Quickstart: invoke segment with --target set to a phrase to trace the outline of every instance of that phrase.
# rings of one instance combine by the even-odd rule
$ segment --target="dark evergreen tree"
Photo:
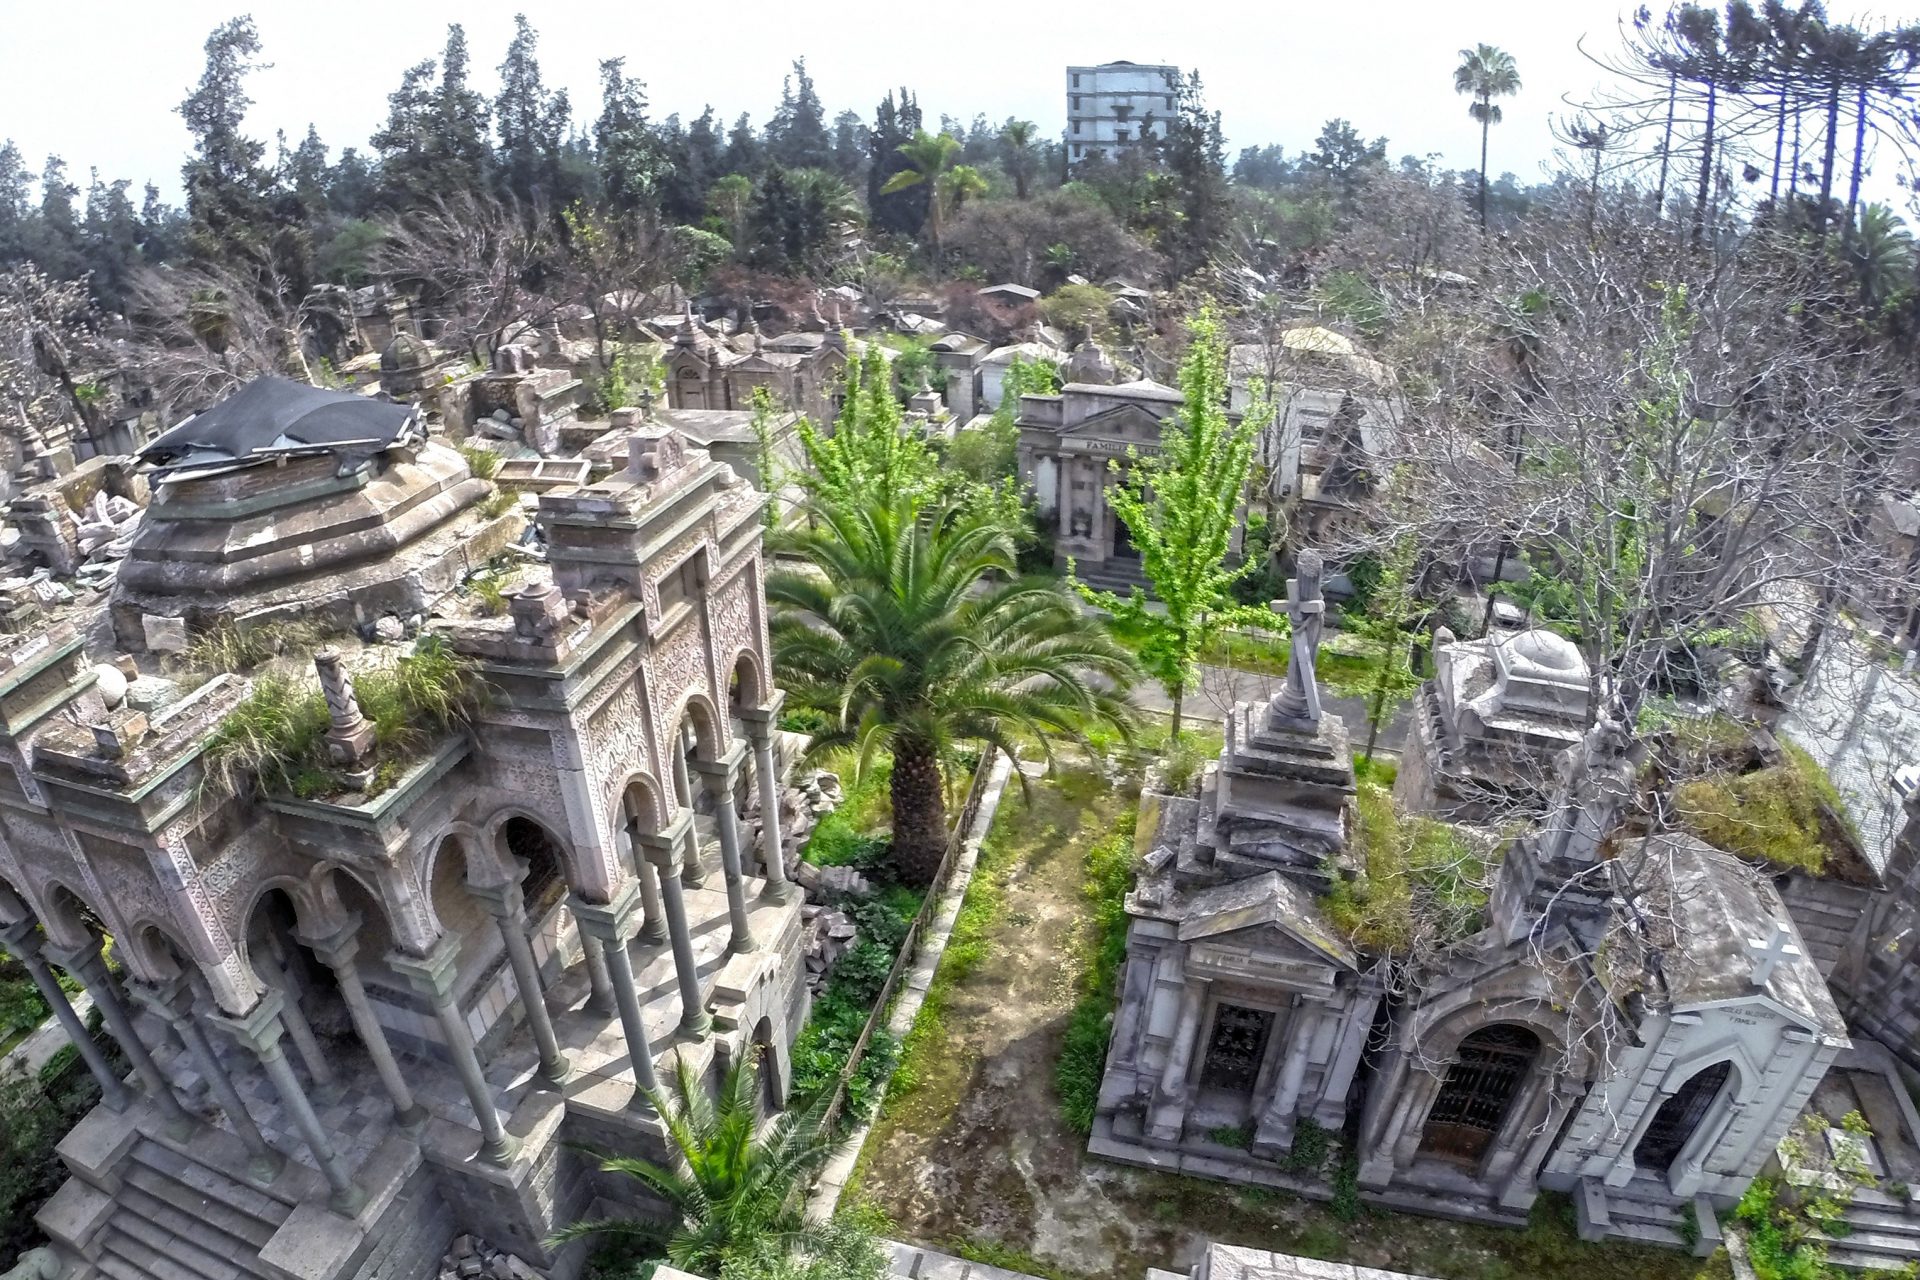
[[[1369,143],[1364,141],[1348,120],[1335,118],[1325,124],[1305,162],[1336,195],[1343,213],[1352,214],[1360,185],[1368,173],[1382,168],[1386,162],[1386,138],[1380,137]]]
[[[252,18],[240,16],[215,29],[205,42],[206,66],[199,84],[178,107],[195,147],[182,172],[189,221],[188,236],[191,253],[203,262],[227,263],[256,258],[266,250],[272,231],[268,205],[272,181],[261,167],[264,145],[242,133],[245,114],[252,101],[245,92],[245,76],[257,67],[261,46]]]
[[[67,179],[65,162],[60,157],[49,155],[41,175],[42,196],[33,244],[33,257],[42,270],[56,279],[69,280],[78,277],[85,269],[78,214],[74,203],[80,190]]]
[[[924,183],[883,195],[881,190],[894,175],[913,166],[898,149],[912,140],[922,127],[923,116],[915,98],[903,87],[897,105],[893,93],[889,93],[876,110],[875,125],[869,138],[868,199],[871,226],[877,231],[903,235],[916,234],[926,221],[926,205],[931,189]]]
[[[766,129],[766,149],[768,162],[790,168],[829,168],[833,161],[833,143],[826,126],[823,108],[803,58],[794,62],[792,74],[784,79],[780,106]]]
[[[624,58],[614,58],[601,61],[602,111],[593,129],[601,191],[608,206],[621,215],[630,215],[652,200],[659,164],[657,139],[646,120],[645,84],[624,74]]]
[[[156,185],[147,183],[140,213],[140,244],[143,257],[148,264],[157,264],[178,259],[184,251],[186,220],[183,211],[164,203]]]
[[[29,258],[33,233],[32,174],[26,167],[19,149],[10,139],[0,145],[0,268]]]
[[[1176,110],[1156,148],[1167,174],[1171,178],[1177,214],[1161,238],[1160,246],[1176,279],[1202,267],[1226,235],[1231,214],[1225,167],[1225,147],[1219,112],[1206,110],[1202,84],[1197,71],[1182,77],[1176,101]]]
[[[737,119],[727,138],[727,144],[719,170],[725,173],[735,173],[753,176],[760,170],[762,161],[762,144],[752,128],[749,115],[743,112]]]
[[[1276,144],[1262,147],[1247,147],[1242,149],[1234,165],[1233,179],[1236,184],[1270,190],[1281,190],[1294,180],[1295,166],[1286,159],[1284,149]]]
[[[92,171],[83,224],[84,264],[95,299],[109,311],[125,310],[134,274],[142,263],[140,218],[129,196],[130,180],[121,179],[109,184],[102,182],[96,169]]]
[[[850,183],[859,179],[870,161],[869,146],[871,131],[857,112],[846,110],[834,118],[831,167]]]
[[[380,173],[355,147],[343,148],[338,160],[329,173],[327,180],[327,199],[329,208],[344,217],[354,219],[367,217],[373,211],[379,196]]]
[[[326,147],[318,135],[316,127],[310,124],[307,133],[299,145],[290,152],[285,152],[281,161],[279,176],[282,187],[291,192],[308,220],[319,220],[330,211],[329,189],[331,174]]]
[[[502,86],[494,102],[494,120],[499,140],[497,181],[504,195],[526,202],[545,201],[558,209],[569,194],[562,179],[562,151],[569,129],[570,105],[566,92],[546,89],[537,58],[538,36],[523,13],[515,16],[516,33],[499,68]]]

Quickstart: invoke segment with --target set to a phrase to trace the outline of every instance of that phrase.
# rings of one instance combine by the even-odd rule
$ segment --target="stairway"
[[[259,1259],[259,1252],[291,1212],[294,1203],[288,1193],[238,1179],[185,1146],[172,1146],[143,1136],[129,1154],[115,1208],[102,1233],[97,1273],[112,1280],[231,1280],[241,1277],[271,1279],[272,1274]],[[275,1183],[301,1182],[291,1169]]]

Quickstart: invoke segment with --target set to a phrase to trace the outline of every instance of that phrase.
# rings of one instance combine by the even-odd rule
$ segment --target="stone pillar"
[[[149,1092],[162,1116],[169,1132],[183,1138],[192,1131],[192,1120],[181,1106],[165,1077],[136,1033],[133,1022],[106,967],[97,940],[69,952],[47,947],[46,957],[67,971],[83,984],[102,1014],[105,1022]]]
[[[714,798],[717,830],[729,913],[730,935],[729,950],[736,954],[753,950],[756,944],[751,932],[745,900],[737,816],[734,799],[734,784],[738,770],[746,755],[745,748],[736,743],[720,760],[712,762],[696,761],[695,766],[702,774],[709,795]]]
[[[1204,1010],[1206,984],[1190,980],[1182,993],[1178,1022],[1167,1052],[1167,1057],[1149,1119],[1149,1136],[1164,1142],[1175,1142],[1180,1139],[1184,1125],[1188,1091],[1187,1078],[1193,1054],[1196,1048],[1201,1017]]]
[[[309,1078],[317,1089],[330,1087],[334,1081],[333,1073],[299,1002],[299,996],[286,965],[286,955],[278,937],[271,930],[267,937],[268,957],[254,957],[254,969],[268,985],[281,991],[285,998],[282,1015],[289,1037],[307,1070]]]
[[[648,945],[658,945],[668,940],[668,931],[663,909],[659,873],[642,852],[643,839],[638,819],[629,819],[628,836],[634,855],[634,867],[643,909],[643,918],[637,936]]]
[[[762,897],[781,904],[792,899],[794,890],[785,873],[780,811],[780,788],[772,746],[772,728],[782,696],[776,693],[765,708],[743,710],[741,714],[746,723],[754,754],[756,782],[762,822],[761,845],[766,881]]]
[[[279,1043],[284,1028],[280,1015],[282,996],[270,989],[254,1006],[250,1012],[239,1017],[215,1016],[213,1020],[257,1056],[318,1164],[331,1190],[329,1205],[336,1212],[351,1217],[365,1202],[365,1195],[353,1181],[329,1139]]]
[[[702,861],[695,827],[691,820],[693,815],[693,799],[685,749],[676,737],[673,758],[673,779],[677,806],[690,818],[686,833],[687,851],[681,866],[681,884],[688,888],[701,888],[707,873]]]
[[[559,1046],[527,935],[528,923],[521,886],[517,882],[494,886],[469,886],[469,891],[482,900],[499,925],[529,1025],[540,1055],[539,1078],[557,1089],[571,1074],[571,1064]]]
[[[415,1131],[426,1121],[427,1113],[413,1096],[370,1001],[354,962],[358,948],[357,933],[362,921],[356,916],[350,916],[346,924],[327,936],[302,939],[331,970],[358,1036],[374,1063],[376,1072],[393,1106],[397,1123],[404,1128]]]
[[[418,957],[396,952],[388,955],[387,964],[407,979],[432,1005],[454,1068],[471,1103],[483,1139],[479,1154],[491,1163],[509,1164],[520,1147],[517,1140],[508,1135],[481,1067],[476,1047],[453,993],[458,938],[445,935],[427,956]]]
[[[1307,1007],[1297,996],[1287,1018],[1286,1033],[1287,1037],[1286,1056],[1276,1087],[1258,1122],[1255,1145],[1257,1155],[1263,1147],[1276,1153],[1290,1146],[1295,1128],[1298,1102],[1313,1042],[1321,1022],[1320,1009]]]
[[[362,714],[341,650],[329,645],[316,651],[314,660],[329,713],[329,727],[325,739],[330,762],[345,773],[350,784],[363,789],[373,778],[375,734],[373,725]]]
[[[684,901],[681,883],[676,876],[675,857],[684,843],[690,843],[692,816],[690,810],[684,808],[663,833],[643,835],[641,844],[647,859],[658,871],[664,911],[674,958],[677,983],[682,1004],[681,1031],[696,1039],[704,1038],[711,1029],[711,1020],[705,1009]]]
[[[638,887],[630,881],[610,904],[598,904],[575,899],[572,906],[584,936],[592,936],[601,947],[609,969],[613,994],[618,1008],[637,1087],[629,1105],[632,1110],[652,1111],[647,1095],[660,1089],[653,1062],[653,1050],[644,1025],[627,940],[632,935],[638,903]]]
[[[116,1112],[125,1111],[131,1100],[131,1095],[77,1015],[42,956],[41,939],[30,919],[0,927],[0,942],[22,965],[101,1088],[103,1103]]]
[[[606,955],[601,941],[587,932],[580,924],[578,912],[574,912],[576,926],[579,930],[584,963],[589,981],[589,993],[584,1007],[603,1016],[615,1013],[617,1008]]]
[[[168,1025],[208,1082],[209,1088],[250,1154],[248,1173],[261,1182],[271,1182],[284,1167],[284,1157],[268,1144],[252,1118],[189,1006],[193,996],[183,975],[163,984],[129,983],[129,993]]]

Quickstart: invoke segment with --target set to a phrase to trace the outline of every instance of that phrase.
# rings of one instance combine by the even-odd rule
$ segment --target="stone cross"
[[[1291,623],[1290,659],[1285,684],[1273,703],[1274,712],[1279,717],[1317,724],[1322,715],[1315,666],[1324,627],[1325,604],[1322,593],[1323,560],[1318,550],[1306,549],[1299,553],[1295,576],[1287,581],[1287,601],[1273,603],[1274,612],[1285,612]]]
[[[1794,943],[1791,929],[1776,920],[1770,939],[1750,938],[1746,944],[1746,950],[1756,963],[1749,979],[1756,988],[1763,988],[1767,986],[1775,969],[1781,962],[1798,958],[1802,955],[1801,949]]]

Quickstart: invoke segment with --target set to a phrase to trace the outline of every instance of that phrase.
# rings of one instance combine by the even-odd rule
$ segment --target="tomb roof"
[[[315,387],[272,376],[261,376],[210,408],[191,417],[153,440],[139,453],[140,460],[164,467],[254,463],[295,452],[333,452],[345,458],[361,459],[386,450],[418,424],[414,407]]]

